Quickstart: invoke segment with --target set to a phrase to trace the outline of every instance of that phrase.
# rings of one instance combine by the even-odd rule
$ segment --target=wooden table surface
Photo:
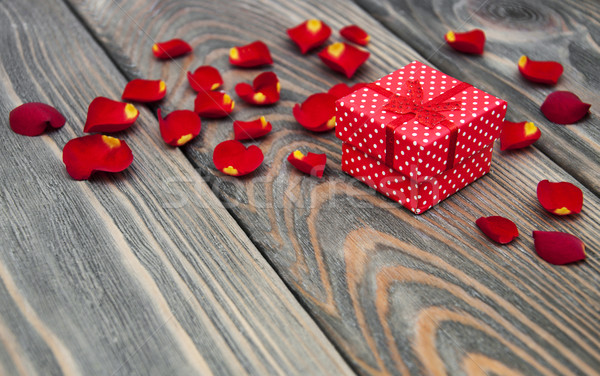
[[[593,0],[363,0],[347,1],[237,0],[0,0],[0,109],[2,145],[0,191],[0,375],[112,375],[271,374],[592,375],[600,373],[600,123],[597,110],[600,106],[600,4]],[[502,153],[496,145],[491,173],[421,216],[415,216],[340,171],[341,143],[333,134],[311,134],[296,123],[291,113],[294,104],[339,82],[371,81],[417,59],[508,101],[508,121],[533,120],[543,135],[533,147]],[[265,115],[273,124],[273,133],[256,143],[266,155],[262,167],[244,179],[225,176],[212,165],[212,151],[219,142],[232,138],[231,119],[203,120],[202,134],[182,148],[167,147],[160,136],[155,110],[192,109],[194,96],[184,73],[206,63],[220,69],[229,93],[238,82],[249,81],[261,70],[275,70],[283,87],[279,104],[259,109],[237,101],[233,119],[246,120]],[[141,114],[135,126],[119,135],[132,147],[136,161],[120,174],[97,174],[87,182],[70,180],[60,159],[65,142],[81,135],[88,105],[97,95],[118,99],[126,82],[134,78],[163,79],[169,95],[157,105],[139,106]],[[314,53],[301,56],[284,31],[309,18],[320,18],[333,28],[332,41],[340,40],[337,29],[357,23],[371,34],[370,59],[351,81],[327,69]],[[17,135],[7,125],[10,110],[31,100],[52,104],[68,118],[65,128],[34,138]],[[532,230],[563,231],[577,235],[587,246],[587,261],[567,266],[551,266],[534,254]],[[584,210],[578,215],[557,218],[540,208],[535,191],[539,180],[570,181],[584,191]],[[552,90],[571,90],[592,106],[590,115],[574,125],[557,125],[545,120],[538,107]],[[532,84],[520,77],[515,62],[525,53],[536,60],[560,60],[566,70],[556,87]],[[237,69],[228,63],[229,48],[259,39],[267,43],[276,62],[266,69]],[[515,221],[522,235],[506,247],[491,242],[474,225],[477,217],[501,214]],[[466,30],[476,27],[486,30],[486,53],[478,58],[457,53],[442,42],[446,30]],[[305,176],[285,162],[287,154],[296,149],[327,153],[328,161],[323,180]],[[193,54],[171,61],[157,61],[151,54],[152,43],[178,37],[194,46]]]

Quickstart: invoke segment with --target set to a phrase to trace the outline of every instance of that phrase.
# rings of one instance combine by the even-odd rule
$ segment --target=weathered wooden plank
[[[183,150],[233,214],[330,337],[361,373],[436,374],[518,373],[523,374],[595,374],[600,367],[598,241],[600,201],[587,189],[584,212],[572,218],[554,218],[539,208],[534,189],[540,179],[577,181],[535,148],[512,153],[496,153],[492,174],[418,218],[374,193],[340,171],[340,144],[333,134],[319,135],[308,133],[295,123],[291,114],[293,104],[344,79],[323,67],[315,54],[301,57],[285,34],[285,29],[312,17],[322,18],[336,30],[349,23],[357,23],[373,33],[372,58],[359,72],[356,80],[372,80],[420,56],[356,6],[345,2],[242,1],[225,3],[216,1],[171,1],[149,2],[140,0],[87,2],[74,0],[70,1],[128,76],[165,79],[172,95],[160,105],[168,109],[193,107],[193,94],[186,81],[184,72],[203,64],[216,65],[224,75],[226,89],[231,92],[237,82],[251,80],[259,71],[231,68],[227,60],[229,47],[260,39],[269,44],[276,63],[272,68],[282,79],[282,101],[274,107],[255,109],[238,102],[233,118],[247,120],[264,114],[274,123],[274,133],[257,143],[265,153],[265,164],[251,176],[241,179],[225,177],[212,167],[211,154],[217,143],[232,137],[231,119],[204,122],[203,134]],[[577,234],[588,244],[588,262],[566,267],[550,266],[535,256],[531,236],[532,229],[559,230]],[[496,213],[514,219],[523,235],[514,243],[503,248],[490,243],[473,225],[476,218]],[[329,161],[323,180],[303,176],[283,160],[295,148],[328,153]],[[153,42],[181,36],[193,45],[195,54],[166,63],[153,60],[150,50]]]
[[[543,136],[535,145],[542,151],[596,194],[600,194],[600,122],[597,115],[600,107],[600,75],[596,64],[600,60],[599,35],[600,3],[596,1],[566,1],[552,0],[543,2],[532,0],[519,1],[505,0],[496,1],[476,0],[451,1],[437,0],[397,0],[391,1],[355,0],[360,5],[413,48],[447,73],[466,81],[475,83],[485,90],[494,92],[510,103],[507,119],[515,121],[531,120],[541,129]],[[576,124],[564,126],[552,123],[545,118],[539,108],[548,94],[556,90],[568,90],[574,92],[584,101],[592,104],[591,114]],[[534,84],[521,77],[516,63],[523,54],[537,60],[553,60],[561,62],[566,70],[556,86]],[[483,57],[468,56],[455,51],[445,44],[443,37],[448,30],[467,30],[479,27],[486,32],[487,40]]]
[[[61,161],[61,148],[71,138],[81,135],[88,103],[99,94],[118,99],[126,80],[62,1],[0,1],[0,33],[2,37],[0,60],[0,109],[2,145],[0,191],[0,374],[76,375],[257,374],[352,373],[351,370],[178,149],[167,148],[160,136],[156,119],[142,105],[140,119],[131,130],[118,134],[132,147],[136,160],[126,172],[113,175],[99,174],[89,181],[77,182],[69,178]],[[29,138],[12,133],[8,125],[8,112],[27,100],[52,103],[69,119],[66,127],[38,138]],[[184,178],[187,184],[171,183]]]

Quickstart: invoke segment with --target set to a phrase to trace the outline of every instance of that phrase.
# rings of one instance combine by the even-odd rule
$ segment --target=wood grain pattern
[[[148,110],[141,107],[141,116],[132,129],[118,134],[132,147],[136,161],[123,174],[99,174],[89,181],[77,182],[69,178],[61,161],[61,149],[69,139],[81,135],[88,103],[99,94],[118,99],[126,80],[62,1],[0,1],[0,33],[2,37],[0,60],[0,106],[2,149],[0,193],[0,375],[85,375],[304,374],[308,371],[326,374],[352,374],[351,370],[178,149],[167,147],[160,137],[156,120]],[[41,101],[55,105],[69,120],[64,128],[36,138],[20,136],[11,131],[7,122],[9,110],[26,101]],[[185,178],[186,184],[172,183]]]
[[[596,65],[600,58],[600,4],[596,1],[476,0],[447,1],[441,0],[397,0],[391,1],[355,0],[359,4],[418,52],[453,76],[475,84],[484,90],[496,93],[509,102],[508,120],[516,121],[531,120],[541,129],[543,136],[535,145],[564,169],[598,195],[600,191],[600,123],[598,112],[600,105],[600,74]],[[552,123],[545,118],[539,109],[547,95],[556,90],[566,90],[574,92],[585,102],[592,104],[590,115],[575,124],[565,126]],[[554,60],[564,64],[564,73],[556,86],[550,86],[532,83],[521,77],[516,64],[523,54],[535,60]],[[481,57],[468,56],[455,51],[445,44],[443,37],[448,30],[466,31],[474,28],[482,28],[486,34],[485,54]]]
[[[231,119],[204,122],[203,134],[183,150],[266,257],[356,369],[362,374],[596,374],[600,368],[599,314],[600,282],[598,255],[600,200],[584,187],[585,207],[581,215],[570,218],[555,218],[542,211],[534,194],[539,179],[564,180],[582,185],[535,148],[509,153],[496,152],[493,173],[418,218],[379,196],[340,171],[340,143],[333,134],[317,135],[304,131],[290,115],[293,104],[344,79],[323,67],[314,53],[302,57],[287,38],[285,29],[315,16],[324,20],[336,30],[349,23],[360,24],[374,36],[368,50],[374,55],[353,81],[371,81],[411,60],[423,58],[357,7],[346,2],[239,1],[225,5],[217,1],[145,1],[139,0],[90,2],[71,0],[74,7],[129,77],[164,78],[171,91],[162,108],[192,108],[193,94],[185,79],[185,71],[207,63],[218,67],[225,79],[225,89],[231,92],[237,82],[250,80],[259,70],[239,70],[228,65],[228,48],[258,39],[267,42],[276,61],[273,68],[282,81],[282,101],[274,107],[257,109],[238,103],[233,118],[247,120],[264,114],[274,123],[274,133],[257,143],[265,154],[265,164],[251,176],[241,179],[225,177],[213,168],[210,155],[217,143],[232,137]],[[588,245],[588,262],[566,267],[554,267],[540,260],[533,251],[531,231],[535,229],[566,231],[579,235]],[[490,243],[473,225],[476,218],[496,214],[513,218],[523,235],[512,244],[501,247]],[[285,157],[296,148],[327,153],[329,159],[323,180],[304,176],[285,163]],[[165,64],[151,58],[152,40],[164,40],[182,36],[194,46],[194,54]]]

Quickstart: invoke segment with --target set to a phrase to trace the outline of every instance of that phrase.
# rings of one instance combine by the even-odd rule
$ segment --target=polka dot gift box
[[[499,136],[506,112],[506,102],[419,62],[415,61],[400,69],[336,101],[336,135],[343,141],[342,170],[418,214],[423,212],[490,171],[493,143]]]

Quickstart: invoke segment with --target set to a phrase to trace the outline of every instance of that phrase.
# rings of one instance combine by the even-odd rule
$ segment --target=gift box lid
[[[336,101],[336,136],[402,173],[420,181],[440,174],[493,143],[498,137],[506,112],[506,102],[417,61],[415,61]]]

